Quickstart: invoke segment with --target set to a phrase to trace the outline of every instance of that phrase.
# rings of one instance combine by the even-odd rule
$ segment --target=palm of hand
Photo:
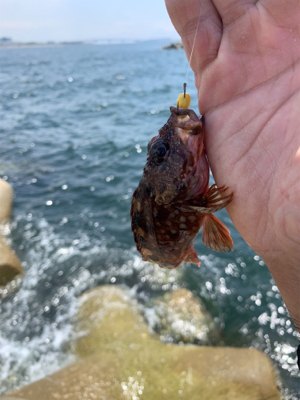
[[[300,8],[298,0],[283,1],[279,0],[165,0],[173,23],[181,36],[188,58],[191,51],[199,15],[200,20],[192,62],[198,90],[199,108],[205,119],[206,147],[213,174],[218,185],[227,185],[234,193],[234,199],[227,209],[234,224],[248,244],[265,259],[297,328],[300,332],[299,288],[300,284],[300,126]]]
[[[181,36],[188,56],[190,55],[199,15],[201,15],[192,62],[192,66],[195,73],[199,97],[199,108],[205,118],[206,146],[211,167],[217,184],[227,186],[235,192],[234,201],[229,205],[228,210],[233,222],[246,241],[269,262],[292,246],[300,257],[300,181],[300,111],[297,106],[300,102],[300,34],[297,25],[300,18],[300,11],[298,0],[286,2],[274,0],[259,1],[225,0],[204,1],[194,0],[166,0],[170,15],[176,28]]]

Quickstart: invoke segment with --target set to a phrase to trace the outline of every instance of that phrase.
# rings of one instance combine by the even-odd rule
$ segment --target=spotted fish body
[[[131,215],[132,229],[137,249],[141,253],[143,260],[157,263],[161,267],[171,269],[175,268],[183,262],[191,262],[200,265],[199,259],[193,247],[197,233],[203,226],[202,240],[205,245],[216,251],[230,251],[234,246],[228,230],[212,213],[224,208],[232,199],[232,194],[227,194],[227,188],[213,185],[209,188],[209,167],[204,147],[202,123],[193,110],[171,107],[171,115],[167,122],[159,131],[159,135],[152,138],[148,145],[148,156],[141,180],[132,197]]]

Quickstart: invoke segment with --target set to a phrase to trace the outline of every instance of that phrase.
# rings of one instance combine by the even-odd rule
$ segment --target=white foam
[[[69,260],[75,255],[79,255],[85,259],[89,257],[90,250],[86,250],[84,254],[70,242],[69,246],[65,244],[69,241],[56,235],[45,219],[41,219],[34,228],[31,223],[26,225],[26,233],[31,242],[23,263],[25,274],[18,290],[14,287],[9,291],[7,287],[3,290],[2,296],[10,294],[12,290],[16,291],[8,298],[3,298],[1,306],[0,323],[0,395],[45,377],[75,360],[74,356],[66,352],[66,346],[74,337],[72,319],[78,307],[77,296],[94,284],[94,280],[89,271],[84,268],[79,269],[76,276],[60,286],[53,287],[48,299],[44,297],[42,287],[45,283],[45,278],[50,278],[53,270],[57,271],[59,264]],[[51,306],[55,316],[47,316],[47,312],[51,310]],[[96,249],[89,243],[88,247],[95,254]],[[81,242],[87,244],[88,238],[84,237]],[[34,235],[35,231],[39,232]]]
[[[73,330],[72,319],[76,313],[79,304],[77,297],[100,282],[114,282],[119,285],[121,279],[137,274],[139,282],[148,281],[152,287],[160,288],[162,284],[172,285],[180,274],[179,270],[169,271],[162,270],[155,265],[143,263],[140,257],[130,251],[126,253],[125,262],[117,265],[109,260],[116,260],[115,253],[111,254],[105,243],[96,238],[90,238],[85,232],[77,232],[77,238],[62,237],[54,231],[45,219],[35,220],[31,218],[29,224],[26,216],[19,216],[15,219],[14,228],[18,230],[18,224],[25,224],[24,234],[27,239],[23,262],[25,274],[18,290],[2,301],[0,320],[1,331],[0,336],[0,394],[4,394],[42,378],[52,373],[74,361],[74,357],[66,351],[68,344],[75,338]],[[93,262],[100,267],[92,272],[88,269]],[[137,286],[131,289],[132,295],[136,294]],[[122,250],[116,257],[122,260]],[[107,266],[102,265],[103,260]]]

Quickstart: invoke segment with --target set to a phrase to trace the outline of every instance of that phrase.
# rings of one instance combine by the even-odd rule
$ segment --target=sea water
[[[146,158],[147,144],[168,119],[170,106],[175,104],[185,78],[187,63],[183,51],[163,51],[161,47],[169,41],[155,41],[128,44],[89,45],[0,50],[0,176],[13,186],[15,195],[13,217],[6,237],[23,263],[25,274],[19,288],[10,294],[2,293],[0,300],[0,395],[46,376],[74,360],[68,351],[68,343],[73,337],[71,320],[77,308],[76,298],[86,290],[102,284],[125,284],[133,290],[142,304],[161,293],[185,286],[203,301],[220,329],[224,346],[253,347],[264,351],[272,360],[282,379],[284,391],[288,399],[297,399],[298,374],[295,354],[297,335],[277,288],[263,260],[248,247],[236,231],[224,209],[217,214],[230,229],[235,245],[235,251],[225,254],[212,252],[197,239],[195,249],[201,256],[201,268],[188,264],[169,272],[143,262],[136,250],[131,232],[129,214],[132,193],[138,184]],[[197,109],[196,92],[191,72],[187,88],[192,97],[192,108]]]

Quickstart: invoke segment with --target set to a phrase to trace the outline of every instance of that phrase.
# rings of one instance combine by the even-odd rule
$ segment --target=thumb
[[[166,6],[171,20],[175,28],[182,39],[183,44],[188,60],[191,54],[194,41],[195,41],[191,66],[195,74],[201,73],[205,66],[215,59],[218,53],[220,43],[222,35],[222,22],[216,9],[211,0],[165,0]]]

